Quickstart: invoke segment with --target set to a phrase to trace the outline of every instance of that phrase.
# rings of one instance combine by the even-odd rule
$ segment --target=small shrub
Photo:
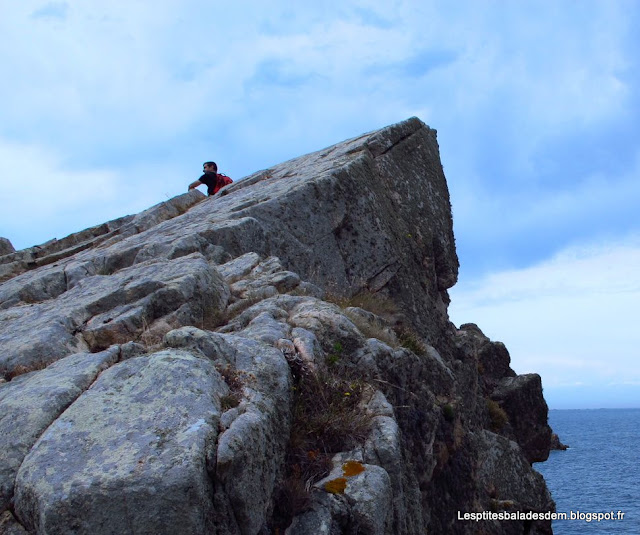
[[[290,466],[289,474],[281,483],[276,491],[276,497],[274,505],[273,520],[274,533],[284,533],[285,528],[289,525],[294,515],[291,513],[299,514],[307,510],[311,503],[309,490],[306,487],[306,483],[301,474],[301,469],[299,465]]]
[[[224,324],[228,323],[229,319],[227,317],[226,311],[214,310],[208,309],[203,312],[201,325],[201,329],[207,331],[213,331]]]
[[[405,348],[411,351],[415,354],[419,356],[425,356],[427,351],[426,347],[422,341],[415,332],[407,328],[403,328],[397,333],[400,345],[400,346]]]
[[[163,343],[164,337],[168,332],[177,327],[177,325],[172,325],[163,318],[157,320],[150,325],[144,317],[142,319],[142,331],[137,339],[146,349],[149,352],[157,351],[164,347]]]
[[[351,313],[346,310],[346,314],[351,321],[365,338],[374,338],[379,340],[392,347],[397,347],[398,341],[392,331],[369,321],[355,313]]]
[[[245,311],[254,305],[265,299],[262,295],[250,294],[247,297],[239,299],[231,303],[223,310],[216,310],[205,306],[205,303],[202,304],[203,310],[201,325],[202,330],[214,331],[220,327],[226,325],[234,319],[241,315]]]
[[[240,404],[240,400],[237,393],[231,393],[221,397],[220,402],[222,411],[226,411],[236,407]]]
[[[490,427],[493,432],[498,432],[505,426],[508,421],[508,417],[506,413],[500,406],[497,402],[487,397],[486,401],[486,405],[489,415]]]
[[[236,301],[228,306],[224,313],[221,313],[217,319],[219,326],[227,323],[238,316],[243,312],[259,302],[263,300],[263,298],[259,296],[250,296]]]
[[[333,350],[326,358],[326,363],[331,366],[339,363],[343,353],[344,348],[340,342],[336,342],[333,346]]]
[[[303,458],[308,458],[307,452],[316,451],[332,455],[347,448],[351,448],[366,438],[372,419],[359,406],[368,385],[359,379],[351,380],[347,377],[327,372],[314,374],[310,373],[301,379],[295,392],[294,409],[294,426],[292,433],[291,445],[301,453]]]

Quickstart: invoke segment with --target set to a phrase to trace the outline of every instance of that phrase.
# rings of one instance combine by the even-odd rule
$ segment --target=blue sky
[[[516,372],[540,372],[551,408],[640,406],[640,216],[640,39],[640,3],[634,0],[472,1],[318,1],[314,3],[182,0],[138,2],[0,0],[0,62],[4,76],[0,89],[0,233],[19,249],[146,208],[185,191],[207,159],[218,161],[221,171],[235,178],[415,115],[437,130],[442,160],[450,188],[461,271],[450,310],[453,323],[476,322],[492,339],[506,342]]]

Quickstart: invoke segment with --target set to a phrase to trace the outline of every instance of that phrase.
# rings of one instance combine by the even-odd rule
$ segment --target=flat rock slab
[[[98,373],[115,363],[119,355],[119,347],[115,346],[103,352],[92,354],[83,353],[72,355],[53,364],[46,369],[21,376],[8,383],[0,385],[0,510],[5,510],[13,494],[14,481],[19,468],[30,449],[45,430],[95,379]]]
[[[235,375],[235,382],[241,384],[241,398],[238,406],[226,412],[221,421],[224,431],[219,435],[216,463],[216,492],[215,496],[217,524],[215,533],[240,533],[244,535],[257,534],[267,520],[278,475],[282,470],[291,424],[292,380],[289,368],[282,351],[258,341],[243,336],[209,333],[190,327],[169,332],[165,338],[168,344],[203,354]],[[191,533],[185,530],[176,533]]]
[[[0,369],[9,374],[19,366],[30,366],[52,362],[67,355],[89,347],[94,351],[136,339],[157,319],[171,314],[175,326],[193,323],[199,324],[225,307],[230,291],[220,275],[199,252],[179,259],[140,263],[110,275],[96,275],[83,279],[75,286],[58,297],[41,303],[10,308],[0,311],[0,343],[4,350],[0,357]]]
[[[206,198],[201,192],[194,190],[158,204],[136,215],[125,216],[72,234],[59,240],[53,239],[43,244],[16,252],[10,242],[4,238],[0,238],[0,282],[18,276],[36,266],[42,266],[71,257],[82,251],[99,246],[103,242],[113,244],[158,225],[164,221],[174,218],[182,214],[195,204]]]
[[[185,533],[193,534],[208,533],[212,526],[212,484],[207,470],[215,461],[215,452],[220,411],[220,398],[228,389],[210,360],[193,356],[185,351],[167,350],[152,355],[134,358],[111,367],[52,424],[34,446],[19,470],[15,487],[15,511],[20,521],[27,529],[49,534],[82,534],[93,535],[131,533],[151,535]]]

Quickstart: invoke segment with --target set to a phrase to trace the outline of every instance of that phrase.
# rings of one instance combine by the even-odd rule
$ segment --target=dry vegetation
[[[361,402],[370,387],[361,380],[349,377],[341,367],[328,362],[327,370],[315,373],[301,366],[293,369],[295,384],[292,428],[286,462],[287,472],[278,492],[273,518],[273,531],[283,533],[293,517],[304,511],[309,505],[312,486],[329,473],[332,467],[331,459],[337,453],[351,449],[365,440],[370,430],[371,418],[365,411]]]
[[[490,429],[495,432],[499,432],[508,422],[508,417],[506,413],[498,403],[490,398],[486,398],[486,405],[489,417]]]
[[[35,371],[43,370],[51,363],[47,363],[40,361],[27,365],[19,365],[10,370],[0,369],[0,377],[3,377],[6,382],[10,381],[19,376]]]

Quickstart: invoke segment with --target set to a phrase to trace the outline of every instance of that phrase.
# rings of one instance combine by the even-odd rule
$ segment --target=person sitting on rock
[[[203,164],[203,169],[204,173],[200,178],[189,185],[188,189],[189,191],[203,184],[207,186],[207,192],[209,196],[212,196],[225,186],[233,182],[230,178],[223,174],[217,174],[217,163],[210,161]]]

